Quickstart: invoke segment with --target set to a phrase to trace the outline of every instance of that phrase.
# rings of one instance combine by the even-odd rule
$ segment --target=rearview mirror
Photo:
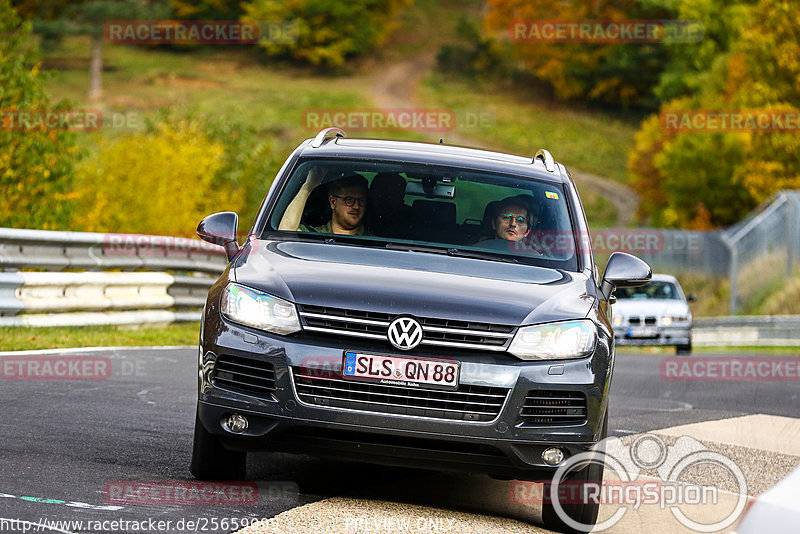
[[[437,184],[435,180],[430,181],[416,182],[408,182],[406,188],[406,194],[410,195],[423,196],[430,198],[454,198],[455,194],[455,185],[451,185]]]
[[[199,224],[197,228],[197,235],[202,239],[207,242],[221,246],[225,249],[226,257],[230,262],[240,249],[236,237],[238,229],[238,214],[234,212],[220,212],[205,217]]]
[[[641,259],[626,253],[620,252],[614,252],[610,257],[606,267],[600,289],[602,295],[605,300],[609,300],[614,290],[618,287],[634,287],[647,284],[652,279],[652,271],[649,265]]]

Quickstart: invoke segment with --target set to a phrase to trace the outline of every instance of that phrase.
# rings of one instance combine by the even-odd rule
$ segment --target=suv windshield
[[[639,287],[619,288],[614,292],[618,299],[653,299],[682,300],[676,285],[670,282],[656,281]]]
[[[523,177],[459,168],[410,163],[341,159],[305,159],[298,163],[282,191],[268,222],[265,234],[311,238],[336,235],[335,239],[368,246],[415,248],[419,250],[534,264],[573,271],[577,270],[576,244],[563,187],[559,184]]]

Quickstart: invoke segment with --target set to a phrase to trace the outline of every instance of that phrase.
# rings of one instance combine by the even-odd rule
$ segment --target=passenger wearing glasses
[[[529,201],[521,196],[516,196],[501,200],[495,208],[494,215],[491,220],[492,229],[495,233],[492,239],[501,239],[511,241],[521,241],[530,233],[532,225],[535,221],[535,215]]]
[[[314,189],[320,185],[327,171],[318,167],[313,167],[309,172],[304,183],[286,210],[279,225],[278,230],[301,231],[335,234],[352,235],[373,235],[363,226],[363,219],[366,212],[368,182],[364,177],[356,174],[349,175],[329,183],[329,195],[328,200],[331,210],[331,218],[326,224],[316,227],[301,223],[304,208],[309,197]]]

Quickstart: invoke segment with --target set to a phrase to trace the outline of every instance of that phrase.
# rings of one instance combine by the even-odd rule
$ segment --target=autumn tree
[[[782,188],[800,188],[800,143],[796,129],[789,131],[752,128],[739,131],[724,129],[715,132],[701,131],[677,131],[664,128],[657,114],[643,122],[629,159],[629,168],[634,185],[642,197],[641,218],[660,225],[695,228],[717,227],[735,223],[755,206]],[[734,13],[722,17],[730,26],[711,33],[726,33],[726,39],[715,39],[716,55],[698,53],[698,60],[703,68],[695,67],[687,75],[687,85],[681,90],[686,96],[666,101],[659,111],[714,111],[737,112],[760,111],[790,115],[799,113],[800,101],[800,16],[792,3],[784,0],[761,0],[755,5],[745,2],[727,7]],[[703,2],[683,0],[696,11]],[[673,76],[676,71],[670,67],[667,76]],[[716,0],[705,0],[705,4],[714,4]]]
[[[510,40],[516,55],[525,63],[525,69],[542,81],[552,86],[558,98],[591,100],[619,106],[657,107],[652,91],[668,58],[668,52],[661,42],[605,42],[567,41],[547,42],[510,34],[513,22],[572,21],[617,21],[672,18],[672,13],[658,4],[633,0],[599,0],[591,2],[572,0],[553,2],[546,0],[489,0],[485,23],[486,31],[499,39]]]
[[[99,149],[77,169],[76,190],[78,201],[74,221],[74,228],[89,231],[114,232],[131,232],[174,235],[190,235],[201,218],[215,211],[239,209],[240,204],[225,187],[215,187],[215,181],[224,162],[224,149],[221,143],[210,141],[199,124],[180,120],[177,124],[159,123],[146,132],[130,135],[111,142],[101,141]]]
[[[244,13],[241,1],[219,0],[170,0],[170,4],[176,18],[188,20],[238,20]]]
[[[272,39],[267,35],[263,35],[259,44],[269,55],[326,67],[342,66],[348,58],[366,53],[383,43],[393,29],[394,18],[400,8],[411,0],[351,0],[344,2],[324,0],[253,0],[243,3],[246,20],[286,25],[291,28],[291,39]]]
[[[52,107],[44,89],[35,47],[31,45],[31,24],[22,20],[7,0],[0,1],[0,226],[48,229],[67,229],[71,205],[69,198],[74,164],[79,155],[73,133],[46,128],[38,125],[19,127],[19,119],[25,114],[41,113],[51,109],[56,111],[65,105]]]

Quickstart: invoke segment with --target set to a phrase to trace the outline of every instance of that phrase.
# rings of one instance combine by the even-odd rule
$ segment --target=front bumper
[[[589,450],[600,438],[610,380],[611,344],[609,338],[600,336],[594,355],[578,360],[554,362],[522,362],[505,354],[452,351],[447,356],[461,361],[461,386],[471,385],[507,389],[507,395],[499,412],[492,420],[474,421],[427,417],[405,413],[378,413],[367,410],[311,404],[300,399],[296,388],[295,373],[310,362],[325,362],[326,368],[334,373],[340,371],[344,350],[391,353],[385,344],[357,339],[314,336],[303,333],[291,336],[277,336],[232,324],[220,318],[205,324],[200,355],[198,411],[201,423],[228,448],[242,450],[276,450],[392,465],[485,473],[516,478],[538,479],[552,473],[556,467],[545,464],[540,457],[547,447],[559,446],[568,456]],[[585,419],[579,422],[534,424],[520,416],[521,411],[530,390],[569,391],[586,395]],[[222,385],[214,379],[214,367],[219,356],[262,362],[274,367],[274,391],[269,395],[257,394]],[[230,432],[220,423],[233,412],[245,415],[250,424],[241,435]],[[445,357],[444,353],[424,349],[404,356]]]

